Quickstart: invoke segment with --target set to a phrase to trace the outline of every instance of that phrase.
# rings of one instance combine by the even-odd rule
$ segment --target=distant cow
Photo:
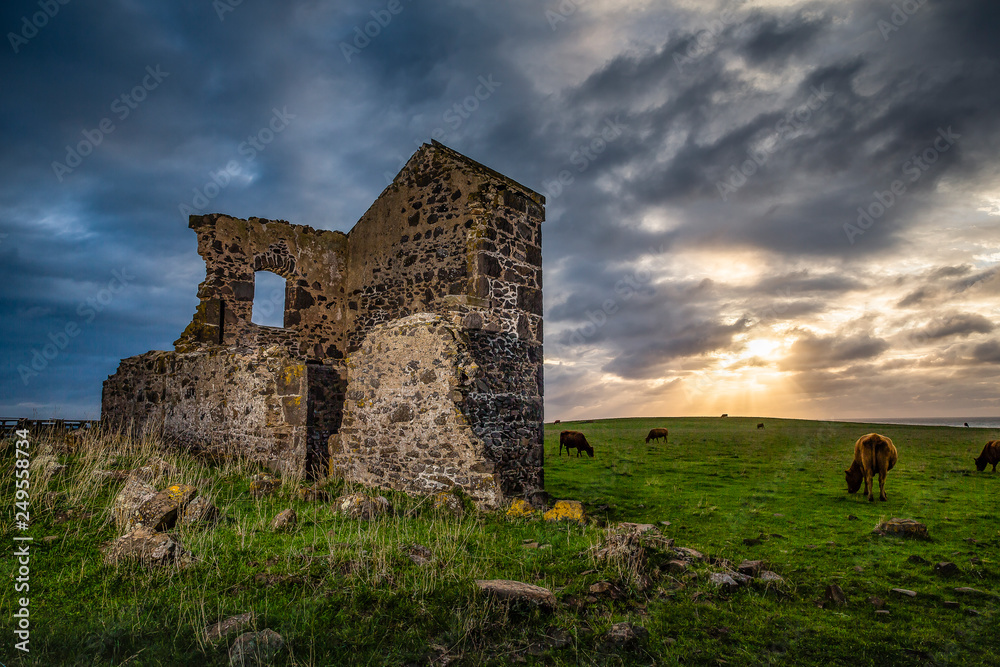
[[[757,429],[764,429],[765,427],[764,423],[758,423],[757,425]]]
[[[570,449],[576,449],[578,458],[585,450],[590,457],[594,457],[594,451],[591,445],[587,441],[583,433],[578,431],[573,431],[565,430],[560,433],[560,443],[559,454],[561,456],[562,448],[565,447],[568,455]]]
[[[880,500],[885,501],[887,497],[885,491],[885,481],[887,472],[893,468],[897,461],[897,451],[890,438],[874,433],[870,433],[859,438],[856,442],[854,448],[854,459],[851,465],[845,472],[849,493],[856,493],[864,481],[865,491],[869,501],[873,501],[873,475],[878,474],[880,490]]]
[[[557,424],[561,423],[561,420],[557,419],[552,423]]]
[[[996,472],[997,465],[1000,464],[1000,441],[994,439],[986,444],[979,457],[974,460],[978,471],[984,471],[987,465],[992,465],[992,471]]]
[[[965,427],[969,427],[969,423],[967,422],[965,422],[964,425]]]
[[[651,440],[655,441],[662,438],[666,444],[668,437],[668,429],[664,428],[655,428],[650,430],[646,438],[645,442],[648,444]]]
[[[724,413],[720,416],[723,418],[727,418],[728,417],[728,413]]]

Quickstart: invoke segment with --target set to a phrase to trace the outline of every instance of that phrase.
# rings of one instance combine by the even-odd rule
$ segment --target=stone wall
[[[123,360],[117,372],[105,382],[102,408],[104,416],[120,426],[152,426],[192,449],[237,453],[265,464],[272,469],[295,475],[324,470],[327,463],[325,440],[340,427],[344,385],[332,367],[304,363],[277,346],[243,352],[219,352],[199,353],[151,352]]]
[[[351,451],[354,463],[332,466],[338,473],[395,488],[426,490],[446,479],[470,488],[487,505],[504,496],[525,496],[542,489],[542,308],[541,237],[544,197],[436,142],[420,149],[348,234],[256,218],[243,220],[219,214],[190,217],[207,270],[194,319],[175,343],[175,353],[151,353],[123,361],[118,373],[105,382],[103,417],[120,423],[162,418],[164,433],[183,443],[237,441],[261,461],[288,460],[287,469],[302,475],[326,468],[327,442],[342,456]],[[456,350],[481,371],[474,379],[458,381],[456,398],[449,407],[462,419],[445,425],[456,440],[448,446],[430,446],[447,438],[430,427],[420,429],[420,443],[452,460],[438,465],[414,451],[413,468],[390,462],[393,439],[380,430],[384,427],[397,434],[400,428],[383,424],[370,407],[350,402],[341,432],[342,396],[373,391],[382,372],[394,376],[398,369],[360,360],[371,336],[394,338],[394,326],[421,312],[458,338]],[[266,327],[251,323],[255,273],[269,269],[286,279],[284,327]],[[295,394],[283,393],[276,369],[297,366],[306,369]],[[422,366],[431,361],[420,348],[397,353]],[[298,396],[301,413],[287,413],[284,398]],[[163,362],[175,371],[160,373]],[[472,471],[486,465],[490,473]],[[146,399],[159,394],[158,404]]]

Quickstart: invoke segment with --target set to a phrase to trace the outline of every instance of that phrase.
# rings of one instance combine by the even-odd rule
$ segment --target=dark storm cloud
[[[975,314],[956,314],[935,319],[922,333],[930,340],[936,340],[955,336],[964,337],[977,333],[990,333],[995,329],[995,325],[985,317]]]
[[[782,368],[788,370],[802,370],[840,367],[848,363],[876,358],[890,348],[889,342],[869,335],[850,335],[818,336],[804,332],[792,346],[789,354],[781,363]]]
[[[0,109],[0,258],[3,262],[3,407],[43,405],[95,410],[102,380],[123,356],[170,346],[192,315],[204,269],[180,207],[289,220],[322,228],[349,229],[419,144],[434,137],[548,196],[545,242],[547,355],[589,359],[620,379],[652,379],[677,367],[705,365],[708,353],[741,351],[743,338],[776,323],[825,317],[848,299],[863,300],[890,285],[872,264],[923,252],[912,225],[971,198],[996,172],[1000,94],[999,7],[986,1],[928,3],[884,39],[876,22],[892,15],[892,2],[811,3],[789,8],[733,3],[705,9],[660,4],[627,12],[584,4],[553,29],[544,14],[555,3],[401,3],[401,9],[362,47],[353,40],[385,3],[238,5],[220,17],[210,2],[151,6],[121,1],[101,9],[69,3],[27,42],[0,55],[6,100]],[[941,321],[940,304],[955,297],[993,299],[1000,291],[997,269],[961,260],[904,280],[891,300],[943,341],[966,336],[960,358],[993,360],[991,344],[972,337],[992,333],[990,318],[958,305],[948,308],[966,319]],[[843,365],[864,361],[876,367],[894,336],[846,330],[840,337],[803,333],[785,366],[798,369],[837,368],[844,387]],[[65,325],[81,321],[77,310],[123,267],[135,277],[38,376],[24,384],[16,369]],[[679,258],[692,253],[758,252],[762,276],[740,283],[723,269],[711,275],[672,268]],[[550,406],[582,405],[606,387],[590,370],[565,368],[546,377]],[[52,168],[107,118],[115,127],[62,181]],[[900,179],[906,192],[852,239],[844,230]],[[903,170],[949,128],[962,137],[916,173]],[[294,118],[249,159],[246,142],[267,127],[276,110]],[[15,32],[38,3],[17,1],[0,7],[0,26]],[[133,108],[121,100],[150,76],[147,66],[167,73]],[[232,161],[240,172],[208,199],[204,187]],[[463,108],[482,78],[497,82],[487,99]]]

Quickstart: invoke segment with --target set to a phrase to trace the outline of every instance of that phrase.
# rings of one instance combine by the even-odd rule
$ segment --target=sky
[[[15,0],[0,7],[0,82],[0,416],[97,418],[102,383],[122,358],[171,346],[193,315],[205,269],[186,215],[213,212],[284,220],[348,232],[419,145],[433,138],[547,196],[543,239],[546,419],[736,414],[824,419],[1000,415],[1000,5],[993,0],[743,1],[473,0],[267,3],[233,0],[157,3],[111,0],[98,10],[77,0]]]

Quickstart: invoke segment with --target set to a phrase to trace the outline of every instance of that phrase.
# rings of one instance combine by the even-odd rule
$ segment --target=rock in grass
[[[891,592],[904,596],[914,598],[918,595],[916,592],[911,590],[899,588],[892,588]]]
[[[392,507],[388,500],[381,496],[371,497],[359,492],[339,497],[333,502],[337,511],[352,518],[356,518],[368,521],[388,514],[392,511]]]
[[[839,605],[844,606],[848,604],[848,601],[846,595],[840,586],[835,584],[828,585],[825,592],[826,600],[833,602]]]
[[[147,526],[157,531],[167,530],[173,527],[177,518],[178,503],[166,492],[159,492],[141,504],[135,511],[132,518],[132,525],[137,525]]]
[[[476,580],[475,583],[479,590],[502,599],[529,603],[552,609],[556,607],[556,599],[552,592],[543,587],[510,580]]]
[[[739,573],[749,576],[757,576],[763,567],[763,562],[759,560],[743,560],[737,568]]]
[[[529,517],[533,515],[535,511],[531,504],[524,499],[516,498],[511,503],[506,513],[508,517],[518,518],[525,517]]]
[[[274,493],[281,485],[281,480],[270,473],[257,473],[251,478],[250,487],[250,492],[253,497],[259,498]]]
[[[315,485],[301,487],[298,491],[298,496],[300,500],[308,502],[323,501],[329,501],[329,492],[319,484]]]
[[[420,544],[411,544],[406,550],[409,559],[416,565],[420,567],[430,564],[433,558],[433,555],[430,549]]]
[[[104,561],[110,565],[124,561],[138,561],[145,565],[159,566],[172,565],[184,565],[190,563],[194,557],[182,547],[180,543],[165,533],[157,532],[146,526],[138,526],[129,533],[109,544],[104,551]]]
[[[204,633],[207,641],[213,643],[230,635],[240,632],[253,625],[255,617],[253,612],[247,612],[247,613],[227,618],[205,628]]]
[[[461,500],[454,492],[440,492],[433,495],[432,506],[436,512],[458,518],[464,517],[464,508]]]
[[[157,495],[155,487],[136,478],[129,478],[126,483],[113,502],[112,507],[112,513],[118,528],[124,531],[130,530],[135,524],[135,513],[142,504]]]
[[[959,567],[953,562],[940,562],[934,565],[934,571],[938,574],[944,576],[951,576],[959,573]]]
[[[782,577],[773,571],[763,570],[758,574],[758,581],[760,581],[769,584],[783,584],[784,580]]]
[[[230,649],[229,656],[229,662],[232,667],[263,667],[272,663],[284,649],[285,643],[281,635],[269,628],[261,631],[244,633],[237,638]]]
[[[646,640],[650,634],[644,627],[627,622],[622,622],[613,625],[605,634],[604,638],[606,643],[621,647],[627,646],[639,643]]]
[[[179,512],[182,512],[185,507],[198,495],[198,491],[196,487],[186,484],[175,484],[167,487],[165,491],[171,499],[177,503]]]
[[[566,500],[557,500],[552,508],[543,514],[543,518],[547,521],[575,521],[581,523],[585,523],[586,517],[582,503],[578,501]]]
[[[272,531],[280,531],[293,530],[297,524],[297,515],[294,509],[288,508],[276,515],[271,524]]]
[[[930,539],[926,525],[920,523],[913,520],[907,519],[892,518],[887,522],[881,523],[872,533],[882,536],[894,536],[923,539]]]
[[[739,585],[733,577],[726,573],[718,572],[709,574],[709,582],[725,593],[732,593],[739,589]]]
[[[219,513],[215,505],[205,496],[198,496],[186,505],[180,520],[180,524],[187,525],[197,523],[213,523],[218,519]]]

